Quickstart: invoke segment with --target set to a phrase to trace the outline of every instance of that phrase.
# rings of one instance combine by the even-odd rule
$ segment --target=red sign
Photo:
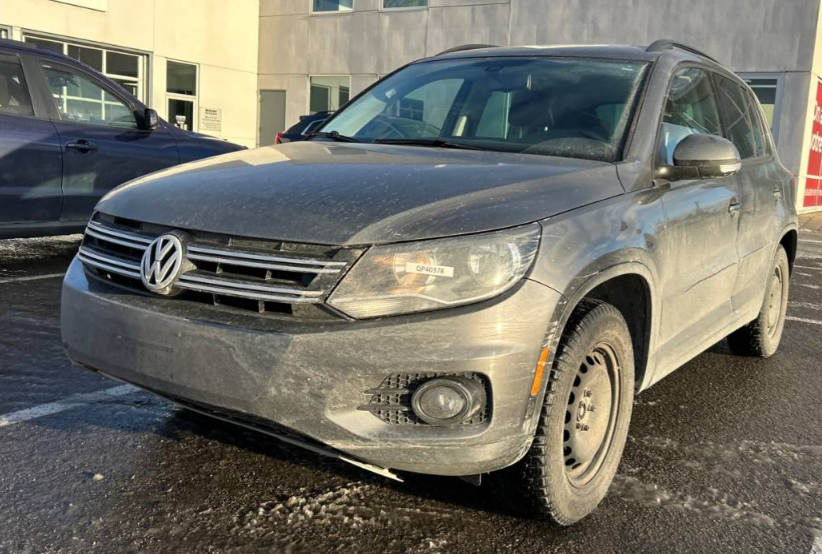
[[[822,81],[817,82],[817,89],[809,157],[803,203],[803,207],[811,207],[822,206],[822,88]]]

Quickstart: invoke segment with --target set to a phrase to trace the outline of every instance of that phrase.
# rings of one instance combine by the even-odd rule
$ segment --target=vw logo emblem
[[[141,264],[141,279],[146,289],[159,294],[169,294],[173,284],[180,275],[185,255],[183,241],[175,234],[165,234],[154,240],[144,252]]]

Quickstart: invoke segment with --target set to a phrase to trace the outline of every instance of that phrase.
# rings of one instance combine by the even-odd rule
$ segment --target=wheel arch
[[[633,261],[616,264],[594,273],[582,272],[583,276],[577,278],[563,295],[563,302],[554,318],[552,337],[549,344],[551,353],[555,353],[567,323],[576,308],[582,300],[588,298],[601,300],[613,305],[621,312],[628,325],[634,347],[636,392],[647,388],[652,376],[655,330],[658,323],[659,302],[657,300],[654,275],[646,265],[640,262]]]
[[[789,265],[789,270],[792,275],[793,269],[797,254],[798,244],[798,231],[794,228],[789,228],[784,230],[779,241],[779,245],[783,246],[787,253]]]

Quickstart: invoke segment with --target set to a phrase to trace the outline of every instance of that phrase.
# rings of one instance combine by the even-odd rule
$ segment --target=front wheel
[[[524,458],[515,465],[491,475],[493,486],[502,500],[525,515],[547,519],[561,525],[572,524],[592,512],[605,496],[616,472],[626,440],[632,410],[634,387],[634,359],[631,337],[626,323],[620,312],[608,303],[584,299],[577,308],[565,328],[548,382],[540,419],[531,448]]]
[[[790,268],[787,254],[784,248],[780,245],[777,250],[766,287],[765,296],[757,319],[728,336],[728,343],[733,353],[743,356],[749,356],[767,358],[773,355],[778,348],[783,331],[788,301]]]

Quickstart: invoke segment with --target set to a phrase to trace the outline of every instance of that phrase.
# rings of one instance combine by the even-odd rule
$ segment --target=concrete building
[[[797,207],[802,211],[822,209],[822,116],[820,80],[822,73],[822,36],[820,32],[820,0],[691,0],[687,2],[667,0],[260,0],[258,85],[261,93],[261,144],[270,144],[277,129],[264,123],[283,120],[287,125],[295,122],[302,113],[335,108],[385,74],[410,61],[429,56],[456,45],[472,43],[503,45],[590,43],[647,45],[659,38],[673,38],[698,47],[749,80],[770,118],[783,162],[799,177]]]
[[[0,0],[0,38],[11,38],[32,42],[77,58],[115,79],[173,124],[180,115],[180,126],[252,147],[257,143],[257,112],[258,0]]]
[[[647,44],[660,37],[676,39],[699,47],[748,79],[769,115],[783,162],[798,176],[797,207],[803,211],[822,209],[822,43],[819,0],[691,0],[685,3],[667,0],[0,0],[0,36],[34,42],[81,59],[119,81],[171,122],[179,121],[187,128],[250,146],[272,144],[275,134],[296,122],[302,114],[335,109],[379,78],[406,63],[466,42],[506,45],[584,43]]]

